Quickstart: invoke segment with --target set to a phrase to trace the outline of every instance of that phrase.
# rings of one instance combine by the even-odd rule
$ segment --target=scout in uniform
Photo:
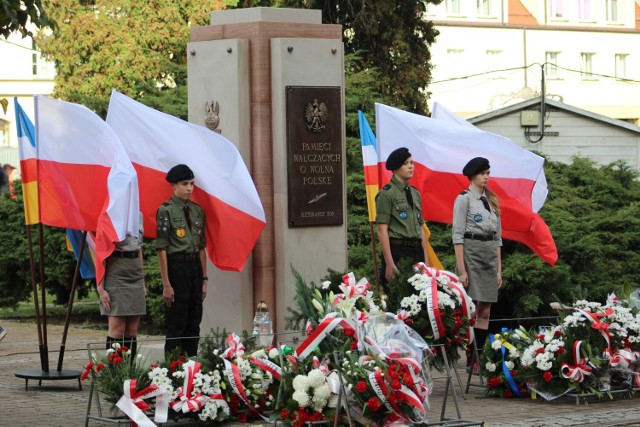
[[[474,331],[477,348],[482,349],[487,336],[491,307],[498,299],[498,289],[502,286],[501,267],[501,248],[502,244],[501,233],[500,208],[497,196],[487,187],[490,173],[490,165],[488,159],[478,157],[470,160],[463,169],[463,173],[471,182],[471,186],[456,197],[453,212],[452,239],[455,251],[457,268],[460,282],[464,285],[476,306]]]
[[[423,224],[421,197],[419,191],[408,183],[413,176],[414,170],[413,160],[408,148],[400,148],[395,150],[388,156],[385,167],[393,172],[393,176],[390,182],[381,189],[376,196],[376,216],[377,232],[382,252],[382,284],[390,283],[398,270],[397,265],[400,259],[408,257],[413,263],[422,262],[427,263],[426,240]]]
[[[165,353],[178,347],[189,356],[196,356],[199,342],[200,324],[202,317],[202,303],[206,296],[208,279],[206,274],[205,231],[205,218],[203,208],[190,200],[194,187],[194,174],[188,166],[180,164],[170,169],[165,178],[171,185],[174,195],[159,207],[156,214],[157,226],[157,235],[156,246],[163,286],[163,298],[165,305],[166,336]]]

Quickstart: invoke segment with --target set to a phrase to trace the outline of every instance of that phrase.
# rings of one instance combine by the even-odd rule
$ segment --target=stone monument
[[[189,121],[207,126],[236,144],[249,168],[264,207],[267,223],[243,272],[226,272],[209,265],[209,295],[205,301],[201,333],[205,334],[210,328],[223,327],[232,332],[250,331],[256,305],[264,299],[275,321],[275,332],[285,332],[286,307],[295,307],[295,280],[291,272],[292,266],[309,282],[319,283],[329,268],[343,272],[347,266],[347,237],[345,195],[346,158],[344,112],[344,64],[341,26],[322,24],[321,10],[252,8],[212,12],[210,26],[193,28],[188,46],[188,77]]]

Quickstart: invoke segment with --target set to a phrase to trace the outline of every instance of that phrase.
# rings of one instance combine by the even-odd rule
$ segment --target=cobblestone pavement
[[[44,381],[40,387],[37,381],[30,380],[28,390],[25,390],[25,381],[15,376],[16,371],[40,368],[37,331],[34,323],[24,323],[2,320],[0,324],[9,332],[0,345],[0,426],[83,426],[88,402],[89,388],[88,379],[79,390],[78,380]],[[458,394],[460,412],[463,419],[484,421],[486,427],[545,427],[568,426],[640,426],[640,398],[629,398],[617,397],[613,400],[591,400],[586,404],[576,405],[574,399],[562,398],[552,402],[512,399],[482,398],[480,388],[472,387],[465,401],[460,394],[460,388],[454,380]],[[105,340],[106,331],[75,325],[69,329],[65,354],[64,369],[82,371],[87,362],[87,343],[93,342],[98,345]],[[56,370],[58,353],[63,327],[49,324],[48,333],[50,369]],[[432,397],[430,421],[436,422],[440,416],[443,400],[445,378],[434,378],[434,392]],[[448,396],[445,417],[457,418],[456,410],[452,397]],[[140,336],[138,340],[158,343],[161,337]],[[90,426],[109,425],[92,420]]]

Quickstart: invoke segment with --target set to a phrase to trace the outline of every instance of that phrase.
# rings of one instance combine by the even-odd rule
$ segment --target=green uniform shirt
[[[205,218],[203,209],[197,204],[190,201],[185,202],[174,195],[169,200],[165,202],[158,208],[156,216],[157,226],[156,250],[166,250],[168,255],[179,253],[192,254],[196,253],[206,246],[205,233]],[[185,205],[188,209],[191,222],[191,227],[188,226],[184,209]]]
[[[416,188],[409,185],[404,185],[394,176],[389,183],[384,186],[378,193],[376,197],[376,224],[388,224],[388,233],[390,238],[402,239],[421,240],[421,228],[424,223],[422,214],[421,197],[419,192]],[[408,203],[405,190],[407,186],[410,188],[413,200],[413,209]]]

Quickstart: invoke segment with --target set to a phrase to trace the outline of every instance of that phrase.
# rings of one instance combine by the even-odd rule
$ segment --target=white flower
[[[513,370],[515,365],[514,362],[510,361],[505,361],[505,364],[508,370]]]
[[[309,387],[309,382],[307,376],[301,375],[297,375],[294,379],[292,384],[295,391],[306,391],[310,386]]]
[[[502,346],[502,342],[499,340],[494,340],[491,344],[492,349],[496,350],[500,350]]]
[[[330,281],[325,281],[323,282],[322,283],[322,289],[328,289],[330,287],[331,283]]]
[[[495,372],[496,368],[496,365],[490,362],[487,362],[485,366],[485,369],[489,372]]]
[[[292,398],[297,401],[300,407],[304,408],[309,406],[311,402],[310,401],[309,397],[305,391],[299,390],[297,390],[293,393]]]
[[[274,360],[279,359],[279,352],[277,348],[274,348],[270,350],[268,355],[269,359],[273,359]]]
[[[326,383],[326,379],[324,374],[321,370],[317,369],[314,369],[309,372],[308,377],[309,381],[309,385],[314,388],[317,388],[322,386]]]
[[[321,303],[314,298],[311,302],[312,302],[312,304],[315,308],[320,314],[324,314],[324,309]]]

